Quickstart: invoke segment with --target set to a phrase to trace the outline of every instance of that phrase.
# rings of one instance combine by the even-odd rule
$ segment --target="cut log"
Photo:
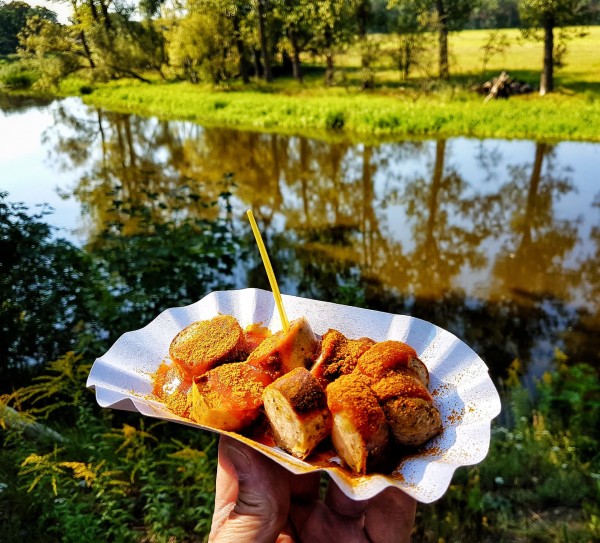
[[[11,407],[0,404],[0,426],[21,430],[25,437],[37,441],[48,441],[60,443],[64,443],[65,439],[62,435],[50,428],[40,423],[30,420]]]

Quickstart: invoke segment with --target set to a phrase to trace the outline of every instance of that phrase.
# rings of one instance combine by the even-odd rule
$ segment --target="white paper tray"
[[[201,426],[173,414],[161,403],[150,399],[152,385],[150,376],[168,355],[169,345],[176,333],[194,321],[209,319],[220,313],[235,316],[243,327],[253,323],[263,323],[273,332],[282,328],[271,292],[255,289],[214,292],[192,305],[166,310],[144,328],[123,334],[106,353],[94,362],[86,386],[95,389],[98,403],[103,407],[139,412],[148,416],[181,423],[229,435],[247,443],[294,473],[304,473],[324,468],[349,497],[359,500],[370,498],[389,486],[396,486],[420,502],[429,503],[441,497],[447,489],[456,468],[480,462],[486,456],[489,446],[491,420],[501,412],[499,396],[488,374],[488,368],[475,352],[451,333],[420,319],[296,297],[282,296],[289,320],[305,315],[315,333],[322,335],[330,328],[335,328],[350,338],[369,337],[377,341],[392,339],[403,341],[412,346],[429,369],[434,400],[441,413],[444,431],[425,445],[425,452],[400,459],[393,477],[377,474],[358,477],[338,467],[317,468],[286,453],[278,448],[262,445],[237,434]]]

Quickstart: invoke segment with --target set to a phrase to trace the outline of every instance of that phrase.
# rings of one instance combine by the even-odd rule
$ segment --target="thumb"
[[[288,479],[282,468],[246,445],[222,435],[219,446],[219,466],[217,474],[217,484],[215,502],[226,517],[213,524],[209,540],[212,543],[274,543],[286,523],[289,508],[290,494]],[[227,507],[223,502],[224,498],[231,503]],[[237,481],[237,494],[234,492]],[[219,513],[216,509],[215,519]]]

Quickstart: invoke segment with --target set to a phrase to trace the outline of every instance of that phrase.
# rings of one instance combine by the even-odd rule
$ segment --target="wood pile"
[[[483,102],[487,102],[492,99],[507,98],[512,95],[527,94],[534,91],[532,86],[525,82],[517,80],[511,77],[507,72],[503,71],[498,77],[489,80],[482,84],[470,87],[470,90],[487,96]]]

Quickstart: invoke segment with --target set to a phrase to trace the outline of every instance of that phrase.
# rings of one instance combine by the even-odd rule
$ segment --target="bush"
[[[38,75],[35,71],[28,68],[21,63],[14,62],[8,64],[2,65],[0,69],[0,83],[5,87],[11,90],[23,90],[31,88],[38,79]]]
[[[345,116],[343,112],[339,111],[337,112],[330,112],[327,116],[325,122],[327,129],[334,130],[340,130],[344,127],[345,123]]]
[[[503,425],[494,424],[488,457],[478,466],[458,470],[443,500],[419,511],[417,540],[425,542],[446,541],[516,541],[527,540],[543,542],[591,541],[599,535],[600,469],[598,422],[600,391],[596,370],[585,364],[567,364],[563,354],[557,352],[557,369],[545,375],[535,392],[526,389],[518,379],[518,368],[513,366],[504,397]]]

